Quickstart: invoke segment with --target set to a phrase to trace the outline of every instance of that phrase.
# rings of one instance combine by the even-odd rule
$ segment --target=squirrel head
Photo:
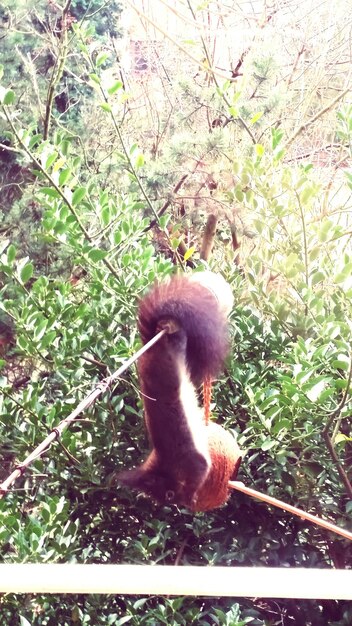
[[[120,484],[143,493],[151,498],[161,504],[171,504],[175,502],[177,486],[171,476],[167,475],[156,468],[148,468],[145,464],[140,467],[134,469],[119,473],[117,477],[117,480]]]

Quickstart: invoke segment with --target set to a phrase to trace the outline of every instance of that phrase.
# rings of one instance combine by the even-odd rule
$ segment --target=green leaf
[[[331,220],[327,219],[325,219],[321,225],[319,230],[318,233],[319,240],[322,242],[326,241],[333,227],[333,224]]]
[[[66,158],[62,157],[59,157],[56,161],[53,167],[53,172],[58,172],[63,166],[66,162]]]
[[[88,254],[89,259],[93,262],[98,262],[102,260],[107,257],[108,252],[97,248],[96,249],[92,249]]]
[[[115,231],[113,237],[114,237],[114,241],[115,245],[119,245],[121,243],[122,239],[122,235],[121,231]]]
[[[78,187],[74,192],[72,198],[72,205],[75,206],[81,202],[81,201],[85,196],[87,192],[87,189],[84,187]]]
[[[350,262],[345,265],[342,271],[335,275],[334,280],[337,284],[345,282],[346,280],[351,278],[352,272],[352,262]]]
[[[263,111],[256,113],[250,120],[250,124],[253,125],[263,116],[264,112]]]
[[[321,379],[323,380],[320,380],[316,383],[312,385],[309,389],[305,390],[305,392],[308,398],[311,402],[316,402],[320,397],[325,388],[327,381],[326,379]]]
[[[145,162],[144,156],[141,152],[137,157],[135,161],[135,166],[138,168],[143,166]]]
[[[59,186],[64,186],[65,184],[72,175],[71,169],[67,168],[60,172],[59,179]]]
[[[53,341],[55,340],[57,336],[57,332],[54,330],[47,332],[43,337],[41,341],[41,347],[47,347],[48,345],[52,345]]]
[[[275,153],[275,160],[276,162],[281,160],[285,155],[286,151],[283,149],[279,150]]]
[[[312,261],[313,261],[318,258],[318,257],[321,252],[321,246],[314,246],[309,253],[309,260]]]
[[[238,187],[236,187],[235,190],[235,195],[236,199],[240,202],[243,202],[244,198],[244,194],[242,190]]]
[[[292,427],[292,423],[289,419],[285,418],[281,419],[279,419],[279,420],[274,426],[272,429],[272,434],[276,434],[283,430],[288,430]]]
[[[128,236],[130,232],[130,227],[128,222],[126,221],[122,221],[120,225],[125,235]]]
[[[284,134],[282,130],[278,128],[273,128],[271,129],[272,137],[272,146],[273,150],[275,150],[280,142]]]
[[[303,369],[296,374],[296,379],[297,383],[304,384],[308,381],[311,376],[316,373],[316,366],[312,366],[312,367],[305,369]],[[297,371],[296,367],[295,369],[295,373]]]
[[[105,52],[103,51],[99,53],[98,54],[96,58],[96,66],[99,67],[105,63],[109,57],[110,56],[108,52]]]
[[[251,204],[253,199],[254,199],[254,193],[252,189],[248,189],[245,193],[246,201],[248,204]]]
[[[98,85],[100,85],[101,82],[99,76],[97,74],[93,73],[91,73],[90,75],[89,73],[89,78],[95,83]]]
[[[332,365],[334,368],[344,370],[342,371],[347,371],[349,368],[349,359],[343,355],[339,355],[338,359],[333,360]]]
[[[66,156],[69,154],[70,142],[67,140],[62,140],[60,146],[60,150],[63,155]]]
[[[110,220],[110,210],[109,206],[104,206],[101,211],[101,219],[104,226],[106,226],[109,224]]]
[[[300,195],[300,197],[302,205],[305,205],[312,196],[314,195],[315,191],[314,187],[313,186],[309,186],[307,185],[303,190]]]
[[[145,202],[134,202],[131,208],[132,212],[133,211],[141,209],[144,209],[145,205]]]
[[[265,223],[257,219],[254,219],[253,221],[253,225],[254,225],[258,233],[261,234],[263,231],[265,227]]]
[[[169,222],[171,218],[172,217],[168,214],[163,214],[159,219],[159,225],[160,229],[162,229],[166,228],[166,227]]]
[[[42,193],[50,197],[55,198],[60,198],[60,195],[57,190],[52,187],[43,187],[39,189],[38,192]]]
[[[261,450],[266,451],[267,451],[274,447],[278,445],[278,442],[274,440],[270,439],[266,439],[261,445]]]
[[[34,267],[32,263],[27,263],[22,269],[20,273],[20,277],[23,284],[24,284],[30,280],[33,275],[34,269]]]
[[[173,237],[170,242],[173,250],[177,250],[178,247],[180,243],[181,239],[179,238]]]
[[[299,258],[297,254],[293,252],[291,252],[286,258],[286,268],[288,269],[292,269],[292,268],[299,260]]]
[[[58,220],[53,228],[54,232],[57,234],[63,234],[68,231],[67,230],[68,228],[66,223],[60,220]]]
[[[40,134],[36,134],[31,137],[31,138],[28,145],[29,149],[31,149],[37,145],[40,141],[42,139],[42,135]]]
[[[24,352],[27,352],[29,348],[29,344],[25,337],[23,336],[19,336],[17,340],[17,344],[20,349]]]
[[[100,108],[105,111],[110,113],[112,110],[111,105],[109,103],[105,102],[101,103],[100,104]]]
[[[115,93],[123,87],[123,85],[122,81],[118,80],[112,86],[107,89],[108,94],[111,95],[115,94]]]
[[[48,322],[48,320],[46,319],[42,319],[40,323],[36,326],[34,333],[34,337],[38,340],[42,338],[45,332]]]
[[[255,147],[255,151],[257,156],[260,158],[264,155],[265,149],[263,145],[261,144],[256,144]]]
[[[323,402],[332,396],[335,395],[336,391],[335,387],[326,387],[322,393],[321,393],[319,398],[320,402]]]
[[[146,598],[141,598],[139,599],[133,603],[133,606],[134,610],[137,610],[143,607],[148,601],[148,599]]]
[[[311,277],[311,282],[312,286],[319,283],[319,282],[323,282],[326,278],[325,274],[321,271],[317,271],[313,273]]]
[[[121,626],[131,620],[133,616],[125,616],[121,618],[114,622],[115,626]]]
[[[16,247],[12,244],[11,243],[7,250],[7,261],[9,265],[13,265],[12,264],[16,256]]]
[[[45,169],[49,169],[53,164],[56,160],[58,156],[58,153],[55,151],[47,157],[45,164]]]
[[[4,96],[3,100],[3,104],[6,105],[11,105],[14,103],[15,99],[15,93],[13,90],[9,89],[8,89]]]

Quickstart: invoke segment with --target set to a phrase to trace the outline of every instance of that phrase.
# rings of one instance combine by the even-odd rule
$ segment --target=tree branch
[[[331,413],[322,433],[324,439],[330,455],[334,462],[338,471],[341,480],[344,485],[349,498],[352,500],[352,485],[337,455],[332,438],[330,436],[329,432],[334,420],[340,416],[342,410],[346,403],[352,379],[352,359],[351,357],[350,362],[349,372],[347,377],[346,386],[343,396],[340,403],[336,409]]]

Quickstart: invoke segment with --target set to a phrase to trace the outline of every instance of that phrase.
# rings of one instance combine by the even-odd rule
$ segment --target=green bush
[[[170,208],[160,220],[156,214],[160,198],[150,201],[149,159],[127,133],[122,132],[118,114],[124,93],[121,80],[104,87],[100,73],[104,58],[90,54],[90,32],[76,24],[72,31],[96,97],[92,105],[100,123],[107,126],[114,150],[100,150],[93,160],[93,148],[50,118],[48,137],[38,131],[39,121],[19,117],[16,106],[17,89],[1,89],[1,109],[8,145],[30,173],[24,192],[8,213],[10,227],[1,241],[0,272],[0,307],[12,331],[1,358],[0,422],[3,478],[54,428],[103,377],[112,372],[137,349],[136,312],[138,298],[157,279],[186,268],[187,256],[200,265],[190,246],[183,257],[177,250],[176,219]],[[323,197],[315,170],[284,164],[283,134],[276,128],[267,144],[256,144],[232,155],[229,165],[236,178],[232,189],[226,190],[227,203],[239,202],[252,230],[252,250],[243,238],[243,262],[239,268],[229,247],[218,242],[211,265],[227,277],[237,298],[230,322],[233,336],[232,356],[214,394],[214,417],[235,433],[246,453],[240,476],[244,483],[346,526],[352,509],[352,498],[341,472],[351,464],[351,282],[350,226],[342,205],[335,210],[347,219],[339,221],[333,211],[321,217],[330,200],[328,192]],[[112,472],[141,462],[147,451],[136,372],[132,367],[108,394],[103,395],[20,479],[1,502],[0,540],[3,562],[43,562],[132,563],[321,567],[351,567],[351,562],[345,542],[285,513],[236,493],[224,508],[203,515],[157,505],[110,484]],[[33,597],[10,594],[0,601],[2,624],[180,624],[263,625],[280,623],[348,625],[352,619],[351,607],[345,602],[289,601],[212,598]],[[350,110],[340,111],[337,132],[345,142]],[[345,190],[352,183],[347,173]],[[150,230],[151,219],[159,226]]]

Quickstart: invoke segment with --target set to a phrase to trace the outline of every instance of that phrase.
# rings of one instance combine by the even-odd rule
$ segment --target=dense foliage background
[[[259,2],[245,16],[236,4],[186,2],[177,7],[178,17],[194,35],[171,41],[164,23],[153,37],[144,16],[135,14],[130,3],[69,1],[64,4],[16,1],[3,3],[0,13],[3,68],[0,91],[0,434],[0,471],[2,480],[93,387],[137,349],[136,312],[138,298],[158,278],[208,265],[223,274],[233,287],[236,303],[231,318],[233,344],[231,358],[215,392],[213,417],[235,433],[246,454],[239,477],[247,484],[347,527],[352,511],[351,463],[352,211],[352,117],[348,3],[339,0],[330,14],[324,3],[273,2],[270,10]],[[133,368],[103,397],[42,458],[38,458],[0,503],[0,546],[2,562],[69,562],[295,566],[352,568],[352,556],[348,542],[237,493],[224,508],[202,515],[156,505],[110,483],[113,471],[140,463],[147,451],[137,377]],[[352,608],[345,602],[241,599],[13,596],[0,598],[0,618],[3,625],[195,624],[348,626],[352,622]],[[205,29],[215,19],[228,36],[245,21],[251,25],[237,57],[225,68],[215,65],[216,29]],[[204,253],[206,221],[217,225],[212,257]],[[140,18],[146,30],[143,42],[137,34]],[[126,13],[136,21],[125,26]]]

